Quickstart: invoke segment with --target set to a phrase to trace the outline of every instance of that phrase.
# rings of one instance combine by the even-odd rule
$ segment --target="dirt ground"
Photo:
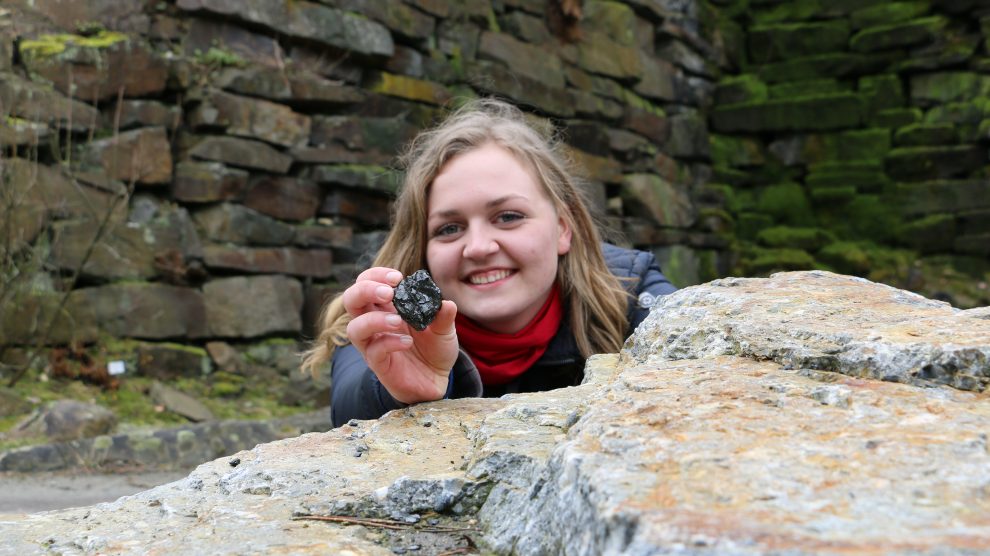
[[[189,474],[189,470],[165,472],[137,472],[106,474],[35,473],[29,474],[0,473],[0,513],[29,513],[90,505],[110,501],[180,479]]]

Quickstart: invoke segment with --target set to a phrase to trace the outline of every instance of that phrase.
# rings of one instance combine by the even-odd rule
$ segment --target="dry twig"
[[[401,521],[385,519],[364,518],[340,515],[298,515],[291,518],[294,520],[308,520],[325,521],[341,523],[362,525],[372,527],[397,530],[412,529],[421,532],[445,533],[460,532],[477,532],[479,529],[467,527],[442,527],[436,526],[420,527],[415,524],[406,523]]]

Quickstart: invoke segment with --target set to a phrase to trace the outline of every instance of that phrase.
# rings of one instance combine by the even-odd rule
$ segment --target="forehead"
[[[441,201],[450,195],[459,195],[467,193],[501,195],[509,191],[548,198],[534,168],[530,163],[505,148],[493,143],[486,144],[458,154],[444,164],[427,190],[427,200],[432,202]]]

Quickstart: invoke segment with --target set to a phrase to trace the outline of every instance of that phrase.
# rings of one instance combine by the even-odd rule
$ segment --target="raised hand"
[[[362,272],[351,287],[344,292],[343,299],[344,307],[351,319],[347,327],[348,338],[383,385],[396,400],[405,403],[412,403],[441,399],[446,391],[449,373],[458,355],[458,342],[454,325],[457,308],[452,301],[444,300],[433,322],[424,331],[417,331],[402,320],[392,304],[393,289],[403,277],[397,270],[384,267],[375,267]]]

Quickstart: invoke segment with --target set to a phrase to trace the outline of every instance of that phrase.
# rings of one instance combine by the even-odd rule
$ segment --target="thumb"
[[[434,320],[429,326],[430,331],[437,335],[450,335],[455,333],[454,324],[457,311],[457,306],[453,301],[447,300],[443,300],[440,308]]]

